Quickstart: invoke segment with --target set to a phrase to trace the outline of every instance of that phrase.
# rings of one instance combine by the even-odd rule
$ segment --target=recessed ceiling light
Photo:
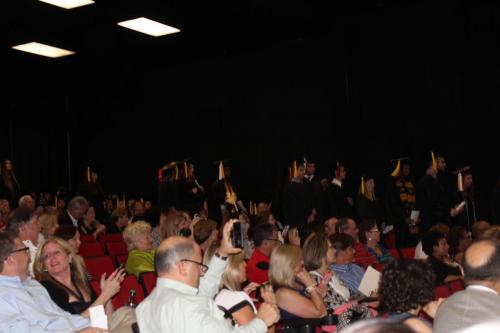
[[[65,56],[75,54],[75,52],[55,47],[35,42],[29,42],[31,43],[22,44],[11,47],[14,49],[35,54],[52,58],[56,58]]]
[[[142,17],[139,18],[120,22],[119,21],[118,25],[143,33],[156,37],[169,34],[180,32],[180,30],[176,28]]]
[[[70,9],[86,5],[92,4],[95,2],[92,0],[38,0],[42,2],[43,2],[60,7],[67,9]]]

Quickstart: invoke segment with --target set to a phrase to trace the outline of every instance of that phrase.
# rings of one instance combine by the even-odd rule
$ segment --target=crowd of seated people
[[[381,222],[375,219],[356,220],[353,216],[328,216],[323,213],[309,215],[305,226],[288,225],[286,220],[277,220],[268,203],[259,203],[251,215],[244,211],[232,211],[219,220],[212,220],[204,209],[195,214],[173,207],[154,214],[139,200],[110,210],[108,219],[98,222],[94,208],[84,197],[78,196],[68,202],[64,210],[37,208],[32,210],[30,200],[23,200],[23,206],[10,212],[4,223],[7,232],[0,233],[0,332],[103,332],[98,328],[89,327],[90,308],[101,305],[107,317],[109,332],[131,332],[136,321],[139,332],[279,332],[289,320],[319,320],[334,312],[340,320],[347,318],[349,324],[378,315],[374,324],[398,325],[416,333],[431,333],[434,325],[444,332],[461,329],[478,322],[483,312],[488,320],[499,319],[486,310],[470,318],[458,301],[469,295],[477,298],[485,292],[495,308],[494,293],[498,297],[500,278],[498,246],[499,231],[497,226],[474,225],[472,229],[475,234],[472,240],[466,227],[461,226],[439,229],[438,224],[420,234],[420,248],[425,259],[408,259],[402,249],[392,248],[384,235]],[[101,275],[89,274],[82,242],[89,242],[102,249],[102,256],[111,258],[113,269]],[[146,295],[135,309],[135,301],[131,295],[129,306],[114,307],[117,297],[123,297],[122,285],[131,277]],[[365,295],[359,288],[369,265],[382,272],[375,294]],[[106,236],[116,234],[116,240],[125,246],[124,258],[119,259],[109,250]],[[242,223],[245,242],[241,249],[232,245],[234,223]],[[450,289],[449,300],[436,298],[436,289],[439,285]],[[452,323],[443,319],[453,311],[466,319]],[[154,284],[147,292],[144,282],[147,276],[153,276]],[[451,290],[453,281],[468,288],[464,291]],[[366,305],[363,298],[373,298]],[[337,330],[344,331],[340,323]],[[323,215],[324,220],[314,220]]]

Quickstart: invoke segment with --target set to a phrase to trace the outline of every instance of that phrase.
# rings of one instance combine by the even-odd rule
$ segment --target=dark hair
[[[10,254],[14,251],[15,247],[15,236],[6,232],[0,232],[0,272],[3,271],[3,266],[4,262]]]
[[[452,227],[447,235],[447,241],[449,245],[449,253],[452,258],[459,252],[460,241],[468,237],[468,235],[467,231],[464,227],[460,226],[456,226]]]
[[[267,223],[256,226],[256,227],[254,231],[254,243],[256,247],[261,246],[264,240],[272,238],[274,230],[278,229],[273,225]]]
[[[66,241],[67,241],[73,238],[78,230],[78,228],[73,225],[67,224],[59,226],[54,233],[54,237],[58,237]]]
[[[411,259],[400,259],[402,260],[390,262],[383,271],[379,286],[380,306],[382,311],[393,312],[400,311],[405,312],[426,304],[435,299],[434,291],[435,285],[435,274],[431,265],[426,261]]]
[[[342,251],[346,250],[349,246],[354,246],[354,240],[351,235],[340,233],[339,234],[331,235],[329,239],[332,244],[332,245],[336,251]]]
[[[358,236],[361,243],[365,244],[367,243],[366,234],[366,233],[371,231],[372,228],[378,226],[376,220],[374,219],[367,219],[360,223]]]
[[[6,230],[12,234],[17,236],[19,234],[19,230],[21,226],[28,223],[34,215],[35,213],[34,211],[28,208],[24,207],[17,208],[9,215],[7,223],[7,228]]]
[[[446,239],[446,235],[444,233],[436,231],[432,231],[434,232],[429,232],[425,234],[422,240],[422,248],[425,254],[429,255],[427,256],[432,256],[434,246],[438,246],[441,239]]]
[[[167,248],[162,249],[157,251],[155,255],[155,268],[158,273],[162,273],[169,272],[179,261],[183,259],[187,259],[193,255],[194,249],[194,242],[187,240],[181,241]]]
[[[194,239],[197,244],[201,244],[203,243],[212,235],[213,231],[217,229],[217,225],[216,221],[203,219],[196,223],[193,229]]]
[[[490,240],[482,240],[470,246],[468,249],[472,248],[479,243],[483,242],[495,248],[491,255],[487,259],[486,263],[480,266],[476,267],[470,266],[467,259],[467,255],[464,256],[463,264],[464,274],[464,278],[465,282],[474,281],[496,281],[500,279],[500,246],[497,242]],[[466,250],[466,255],[469,250]]]
[[[325,258],[327,254],[328,248],[328,238],[323,234],[312,234],[307,238],[303,247],[304,264],[307,271],[312,271],[317,269],[321,267],[322,262]]]

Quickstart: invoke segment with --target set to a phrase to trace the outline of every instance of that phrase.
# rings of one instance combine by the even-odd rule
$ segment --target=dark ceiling
[[[107,0],[96,0],[94,4],[67,10],[35,0],[16,0],[3,3],[1,56],[4,69],[9,73],[26,73],[44,66],[56,67],[63,70],[100,71],[104,67],[108,70],[127,68],[141,68],[153,65],[162,65],[252,51],[295,40],[327,34],[338,19],[345,19],[351,13],[390,6],[391,1],[349,1],[345,4],[335,3],[335,9],[329,1],[282,0],[223,1]],[[146,17],[179,28],[181,33],[155,38],[117,26],[117,22],[141,16]],[[55,60],[22,53],[11,49],[14,44],[36,41],[75,51],[77,55]]]

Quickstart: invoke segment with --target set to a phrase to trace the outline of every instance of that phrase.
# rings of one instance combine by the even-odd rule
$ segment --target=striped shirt
[[[340,279],[353,293],[358,293],[359,285],[364,275],[364,270],[359,266],[355,264],[351,264],[343,265],[332,264],[330,268],[337,273],[337,275]]]

